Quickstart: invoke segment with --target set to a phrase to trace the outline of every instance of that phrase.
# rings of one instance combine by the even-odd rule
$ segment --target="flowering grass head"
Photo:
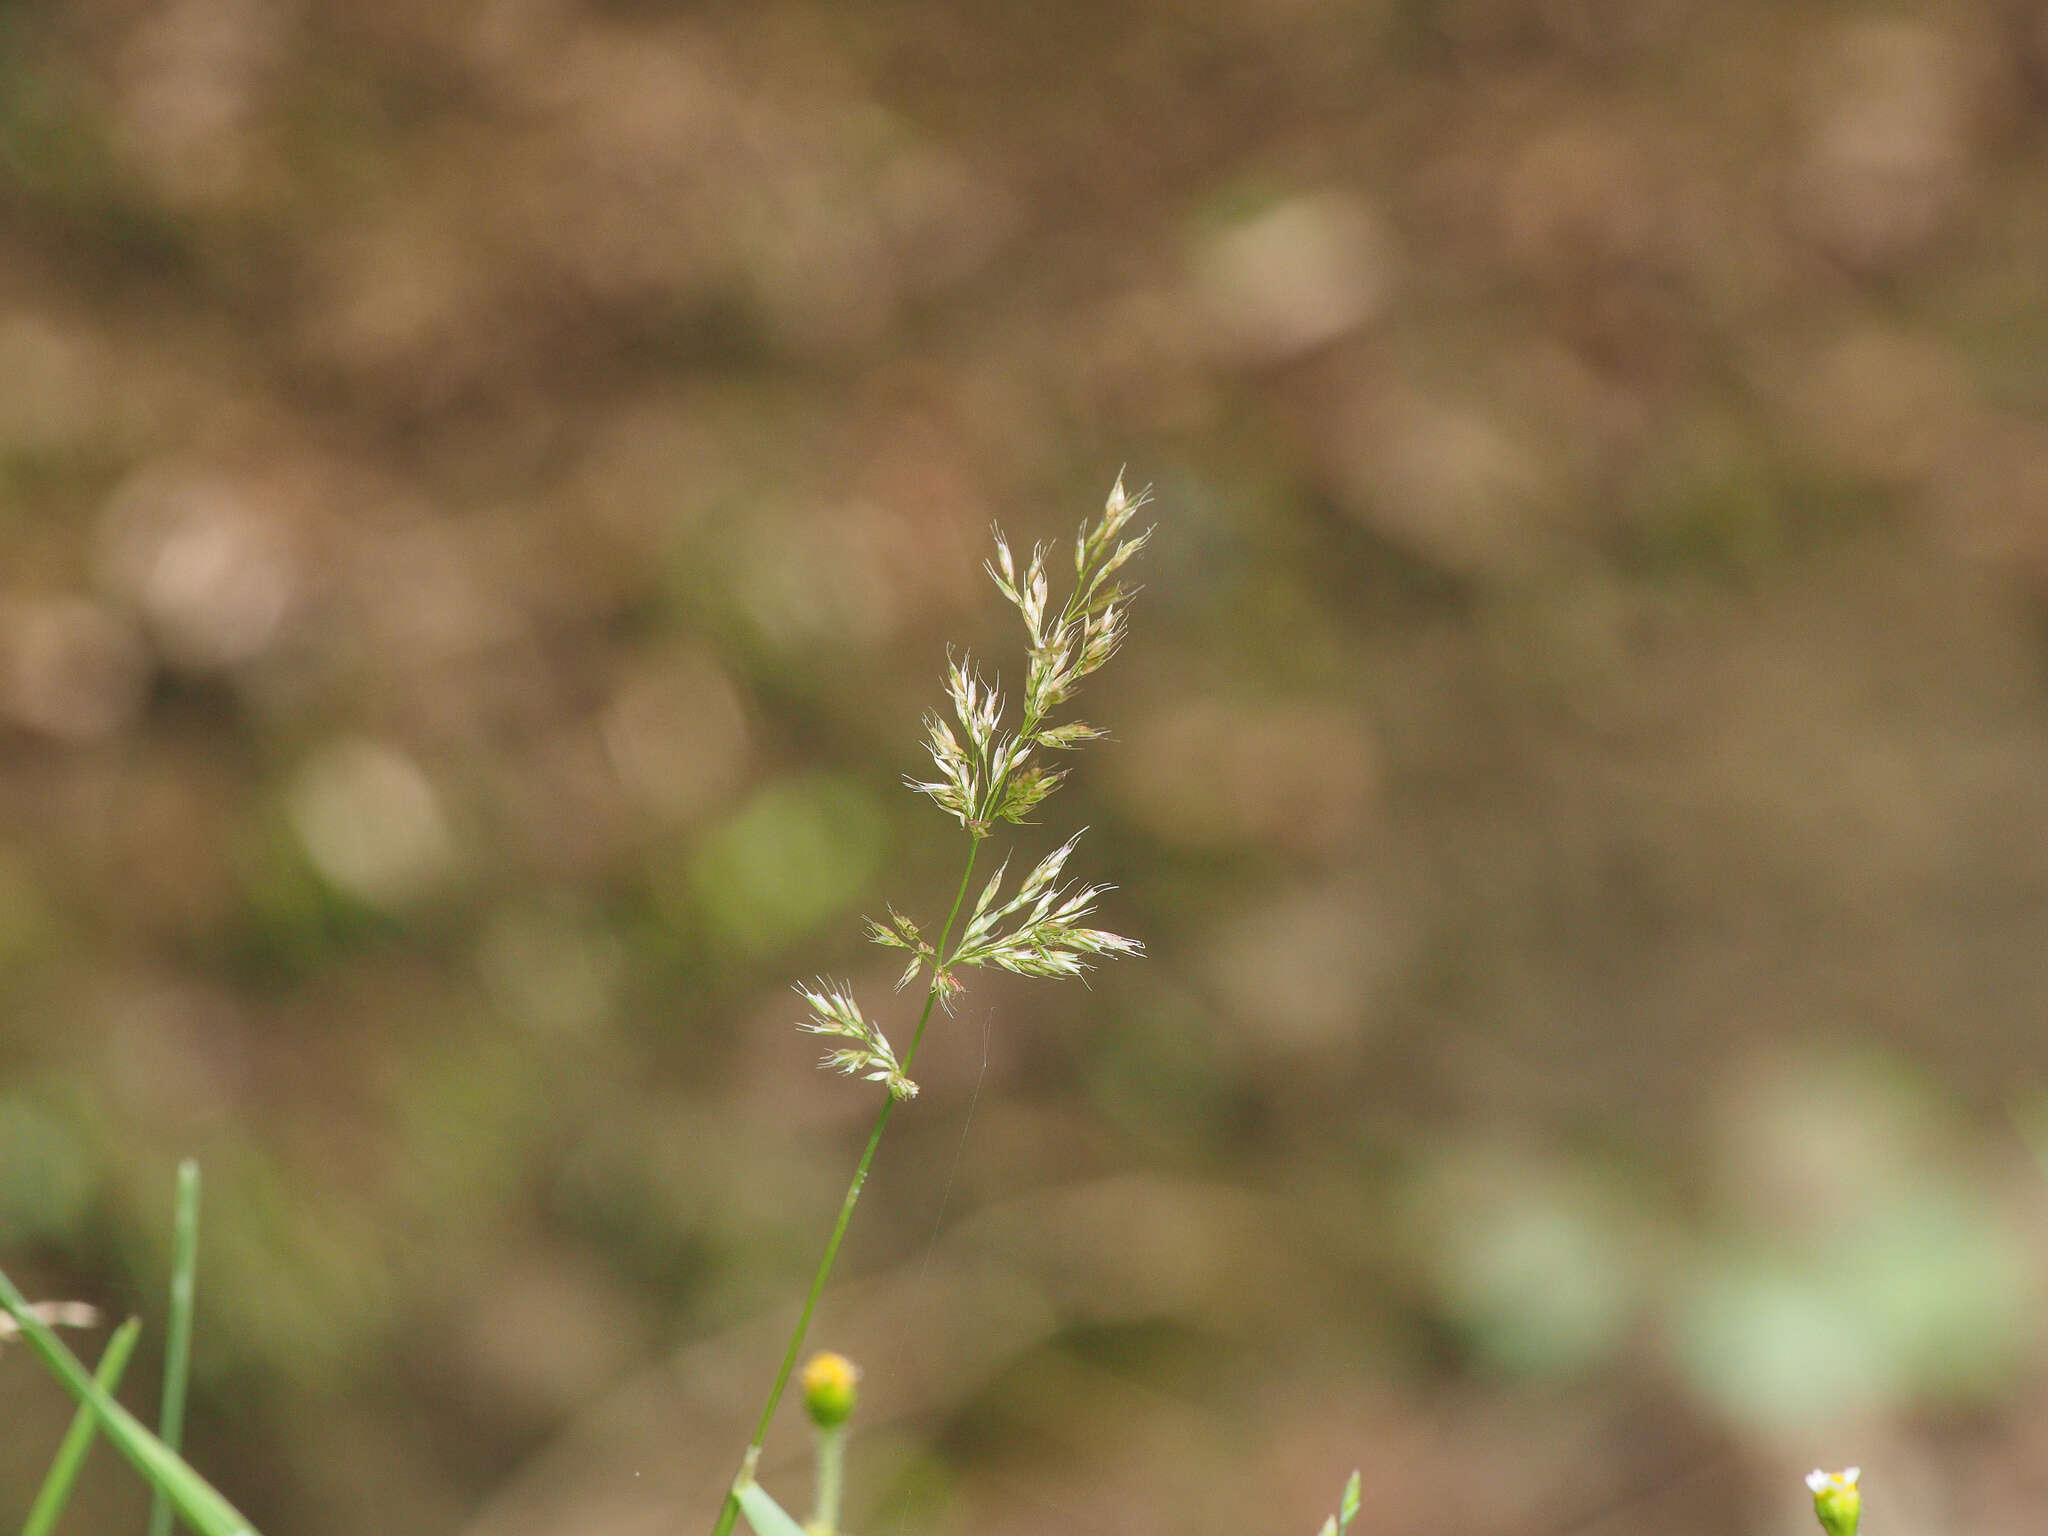
[[[1047,767],[1043,754],[1071,752],[1106,733],[1082,720],[1054,723],[1054,712],[1119,650],[1126,635],[1130,600],[1135,594],[1116,575],[1150,541],[1151,529],[1127,536],[1129,524],[1149,496],[1128,494],[1120,476],[1100,516],[1083,524],[1074,540],[1074,586],[1056,613],[1051,607],[1050,544],[1037,544],[1022,569],[999,528],[987,574],[1023,619],[1028,665],[1022,699],[1013,711],[1001,688],[981,678],[970,655],[949,656],[946,678],[952,718],[936,712],[926,715],[926,746],[939,773],[935,779],[906,781],[960,823],[978,848],[999,823],[1023,824],[1063,783],[1067,770]],[[1077,833],[1039,861],[1012,895],[1001,896],[1008,860],[983,887],[955,944],[951,942],[960,902],[934,942],[913,919],[890,907],[888,921],[867,919],[869,940],[907,955],[896,990],[928,977],[926,1019],[934,1002],[950,1012],[963,989],[962,969],[991,966],[1025,976],[1059,979],[1081,976],[1102,958],[1142,954],[1141,943],[1087,923],[1109,886],[1062,881]],[[918,1039],[901,1058],[841,983],[822,980],[798,990],[810,1009],[799,1028],[845,1041],[824,1054],[822,1066],[884,1084],[898,1101],[918,1092],[907,1073]]]
[[[933,938],[912,918],[890,907],[888,921],[866,920],[869,939],[907,955],[896,991],[926,977],[926,996],[913,1035],[900,1054],[842,983],[823,978],[796,988],[808,1010],[798,1028],[833,1040],[820,1065],[888,1089],[741,1465],[713,1531],[726,1536],[743,1513],[758,1536],[791,1536],[836,1530],[843,1420],[830,1428],[820,1421],[819,1516],[802,1528],[753,1480],[762,1447],[890,1117],[918,1088],[908,1074],[935,1008],[951,1009],[964,987],[961,971],[991,966],[1021,975],[1058,979],[1082,976],[1100,958],[1142,954],[1138,941],[1089,925],[1097,902],[1111,887],[1063,880],[1078,832],[1038,862],[1011,895],[1002,894],[1008,860],[987,880],[961,925],[980,847],[1000,823],[1023,824],[1061,786],[1067,770],[1048,765],[1047,754],[1072,752],[1104,732],[1082,720],[1055,721],[1054,714],[1122,647],[1133,593],[1117,575],[1149,542],[1150,529],[1130,535],[1128,525],[1149,497],[1127,493],[1120,475],[1099,516],[1083,523],[1074,541],[1074,585],[1056,612],[1052,605],[1051,545],[1038,544],[1022,567],[999,528],[986,570],[1024,622],[1027,665],[1020,703],[980,676],[970,655],[949,656],[946,679],[952,718],[934,711],[925,718],[926,744],[938,775],[907,783],[947,812],[970,836],[952,907]],[[807,1400],[839,1382],[850,1413],[853,1375],[837,1356],[819,1356],[803,1374]]]

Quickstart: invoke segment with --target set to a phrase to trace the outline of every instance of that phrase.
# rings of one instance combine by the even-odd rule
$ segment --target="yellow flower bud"
[[[843,1355],[828,1351],[814,1355],[804,1366],[801,1376],[806,1411],[815,1425],[822,1429],[831,1429],[843,1424],[850,1418],[856,1406],[859,1369]]]
[[[1817,1517],[1827,1536],[1856,1536],[1860,1515],[1859,1468],[1852,1466],[1837,1474],[1816,1469],[1807,1476],[1806,1483],[1813,1495]]]

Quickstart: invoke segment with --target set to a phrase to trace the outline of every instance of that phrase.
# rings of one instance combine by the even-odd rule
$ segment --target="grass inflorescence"
[[[949,656],[945,682],[952,713],[930,712],[923,723],[935,776],[906,782],[956,821],[968,839],[954,900],[935,934],[892,906],[887,921],[867,919],[868,938],[906,955],[896,991],[923,980],[926,994],[909,1042],[900,1052],[854,998],[850,985],[824,977],[796,987],[808,1010],[797,1027],[832,1040],[820,1065],[883,1086],[887,1090],[714,1532],[726,1536],[743,1511],[760,1536],[778,1536],[788,1518],[753,1480],[755,1465],[893,1110],[918,1092],[910,1072],[935,1009],[951,1011],[965,987],[962,972],[989,967],[1051,979],[1079,977],[1101,958],[1142,954],[1140,942],[1090,925],[1098,901],[1110,887],[1064,880],[1079,834],[1068,837],[1005,896],[1007,857],[967,906],[981,845],[1003,825],[1026,824],[1065,780],[1068,771],[1052,762],[1105,734],[1084,720],[1056,718],[1084,683],[1122,648],[1133,591],[1118,574],[1148,543],[1152,530],[1128,531],[1149,496],[1128,494],[1120,475],[1099,516],[1083,523],[1073,543],[1073,584],[1058,608],[1053,606],[1050,544],[1040,543],[1021,564],[999,527],[987,572],[1025,627],[1027,666],[1022,694],[1014,701],[979,672],[971,655]],[[838,1431],[820,1443],[837,1458]],[[836,1459],[830,1506],[836,1523]]]

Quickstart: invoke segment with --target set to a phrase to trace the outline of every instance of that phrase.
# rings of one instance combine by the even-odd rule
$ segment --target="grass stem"
[[[893,1093],[886,1095],[856,1169],[746,1453],[746,1466],[757,1460],[774,1415],[804,1343],[807,1332],[884,1133],[898,1101]],[[981,842],[980,836],[972,836],[965,867],[936,949],[934,975],[912,1040],[902,1059],[902,1071],[908,1074],[940,994],[949,942],[969,886]],[[728,1491],[714,1530],[714,1536],[728,1536],[741,1510],[736,1486]]]
[[[810,1527],[821,1536],[837,1536],[843,1491],[846,1427],[842,1424],[820,1430],[818,1436],[815,1511]]]
[[[166,1339],[165,1370],[158,1433],[159,1440],[174,1453],[180,1450],[186,1405],[196,1293],[197,1240],[201,1174],[196,1160],[183,1159],[178,1168],[171,1287]],[[159,1485],[153,1500],[147,1536],[171,1536],[173,1512],[167,1492]]]

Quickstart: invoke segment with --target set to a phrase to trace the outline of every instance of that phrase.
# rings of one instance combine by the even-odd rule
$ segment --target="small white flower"
[[[1825,1536],[1857,1536],[1861,1504],[1859,1488],[1860,1468],[1852,1466],[1836,1474],[1817,1468],[1805,1479],[1813,1497],[1816,1516]]]

